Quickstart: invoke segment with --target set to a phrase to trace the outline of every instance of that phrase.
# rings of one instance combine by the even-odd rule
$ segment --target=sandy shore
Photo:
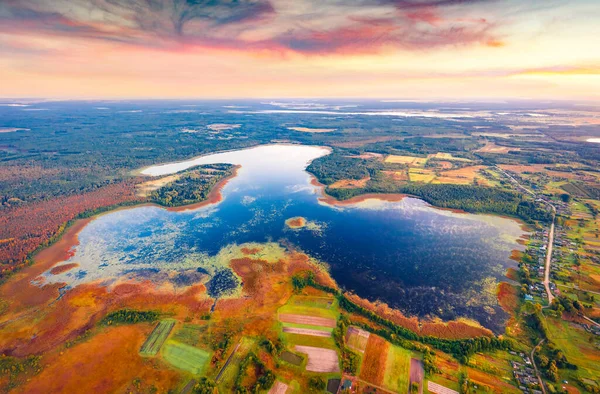
[[[326,185],[319,182],[311,173],[311,184],[320,188],[320,192],[319,201],[330,205],[339,206],[347,206],[362,202],[369,199],[378,199],[384,201],[397,202],[409,196],[408,195],[396,193],[385,194],[381,193],[369,193],[356,196],[346,200],[339,200],[329,195],[325,191]]]

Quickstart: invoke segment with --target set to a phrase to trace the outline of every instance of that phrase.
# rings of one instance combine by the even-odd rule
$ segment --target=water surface
[[[304,170],[310,161],[329,152],[326,148],[288,145],[271,145],[210,155],[187,162],[148,168],[143,173],[162,175],[194,165],[223,162],[242,165],[237,176],[223,188],[224,200],[217,204],[182,212],[173,212],[152,205],[117,211],[100,216],[81,231],[75,255],[68,261],[80,264],[78,268],[58,275],[45,274],[45,282],[65,282],[70,286],[100,280],[107,284],[125,276],[166,281],[182,278],[172,273],[197,271],[214,275],[225,268],[214,259],[225,246],[250,242],[279,242],[293,246],[328,264],[333,278],[343,287],[371,300],[379,299],[411,315],[440,317],[448,319],[464,316],[473,318],[499,332],[506,316],[497,303],[495,293],[497,281],[513,263],[509,258],[512,250],[522,248],[516,241],[524,233],[518,223],[509,219],[486,215],[474,215],[437,209],[418,199],[408,197],[397,203],[372,199],[344,207],[329,205],[319,200],[321,189],[311,184],[311,177]],[[305,217],[309,224],[304,229],[292,230],[285,225],[285,220],[297,216]]]

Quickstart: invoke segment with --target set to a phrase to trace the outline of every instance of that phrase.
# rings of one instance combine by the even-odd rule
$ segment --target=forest
[[[173,207],[191,204],[203,201],[207,199],[212,189],[217,183],[233,174],[234,166],[229,164],[212,164],[206,165],[198,166],[183,172],[176,180],[152,192],[149,197],[154,202],[164,206]]]
[[[59,236],[70,221],[101,208],[136,202],[135,184],[141,181],[134,170],[153,164],[181,160],[208,153],[278,142],[331,146],[334,153],[311,163],[308,170],[327,186],[341,179],[371,179],[364,189],[328,189],[328,194],[341,199],[368,192],[392,192],[412,194],[436,205],[469,211],[505,214],[526,219],[547,219],[541,210],[522,197],[466,186],[433,185],[421,188],[415,185],[393,186],[381,178],[382,162],[352,157],[366,152],[423,155],[444,151],[487,165],[498,163],[560,163],[581,162],[595,169],[599,151],[596,146],[556,140],[550,142],[497,140],[496,142],[516,148],[503,155],[475,152],[489,140],[474,136],[482,127],[509,131],[509,127],[499,121],[475,117],[468,122],[453,122],[436,118],[396,118],[354,115],[324,117],[293,113],[259,113],[263,109],[274,109],[271,104],[245,100],[240,102],[204,101],[128,101],[104,103],[90,101],[46,102],[34,105],[35,113],[16,107],[0,107],[1,126],[19,128],[16,132],[0,133],[0,278],[27,264],[27,256]],[[204,197],[197,191],[175,197],[163,195],[165,206]],[[395,109],[396,104],[376,101],[365,101],[348,105],[365,105],[378,110]],[[308,133],[291,130],[293,126],[334,129],[327,133]],[[240,124],[237,128],[216,130],[209,125],[216,124]],[[565,129],[548,126],[547,135],[557,135]],[[579,189],[579,193],[598,195],[596,188]],[[244,108],[246,112],[226,109],[232,105]],[[394,168],[386,163],[386,169]]]

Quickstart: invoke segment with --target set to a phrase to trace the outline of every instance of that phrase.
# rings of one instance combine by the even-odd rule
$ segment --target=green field
[[[239,370],[239,366],[242,360],[251,350],[255,350],[257,345],[255,340],[244,336],[241,340],[240,345],[235,354],[232,356],[231,361],[223,372],[222,376],[218,382],[219,392],[228,393],[233,391],[234,382]],[[235,349],[235,345],[231,347]]]
[[[206,331],[207,325],[184,324],[179,330],[177,330],[173,336],[173,339],[179,342],[192,346],[198,345],[200,339],[200,335]]]
[[[333,338],[311,336],[287,333],[282,333],[282,337],[285,344],[288,348],[293,350],[295,345],[306,346],[318,347],[330,349],[338,349]]]
[[[391,346],[389,349],[386,364],[386,371],[384,379],[384,386],[396,392],[404,393],[408,392],[409,386],[411,351],[397,346]]]
[[[140,350],[140,354],[144,356],[155,356],[161,348],[163,344],[177,321],[171,319],[167,319],[159,322],[152,332],[148,337],[142,346]]]
[[[563,351],[568,361],[577,365],[579,369],[575,372],[579,377],[597,379],[600,375],[600,362],[598,362],[598,351],[593,342],[590,342],[591,335],[581,328],[574,326],[570,323],[562,320],[549,318],[547,326],[549,333],[549,339],[555,343],[557,348]],[[562,369],[561,374],[568,371]]]
[[[204,371],[206,365],[210,358],[210,354],[203,350],[171,340],[165,344],[165,345],[162,351],[162,355],[165,360],[177,368],[187,371],[193,374],[198,375]]]

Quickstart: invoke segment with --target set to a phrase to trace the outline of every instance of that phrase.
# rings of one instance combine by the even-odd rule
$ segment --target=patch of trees
[[[231,269],[225,268],[227,269],[221,269],[216,271],[210,280],[206,283],[207,290],[207,294],[211,297],[217,299],[226,294],[236,289],[239,285],[239,278],[235,275]]]
[[[160,313],[156,311],[140,311],[128,309],[122,309],[110,313],[102,319],[101,323],[105,325],[124,324],[132,324],[144,322],[151,322],[155,321],[160,317]]]
[[[241,362],[239,367],[239,371],[234,383],[234,389],[236,394],[257,394],[263,391],[268,391],[275,381],[275,376],[272,371],[268,369],[264,363],[251,351]],[[245,386],[244,383],[248,370],[251,365],[254,366],[257,378],[255,382],[249,386]]]
[[[2,354],[0,357],[0,370],[2,378],[0,382],[0,388],[7,392],[14,388],[18,385],[20,375],[24,373],[31,372],[36,373],[40,371],[42,367],[40,362],[41,360],[41,356],[32,355],[25,358],[19,358]]]
[[[194,386],[192,389],[192,394],[213,394],[216,387],[217,387],[215,382],[206,377],[203,377],[199,379],[199,380]]]
[[[527,303],[528,309],[534,309],[530,314],[526,315],[525,320],[526,325],[530,328],[536,333],[543,339],[548,339],[548,331],[546,326],[546,322],[542,313],[541,304],[533,304],[530,302]]]
[[[206,200],[215,185],[223,179],[232,175],[234,166],[229,164],[210,164],[196,167],[190,170],[185,171],[178,179],[152,192],[149,197],[152,201],[164,206],[173,207],[197,203]]]
[[[561,350],[556,348],[552,342],[548,342],[541,348],[540,352],[536,353],[536,363],[540,368],[544,374],[551,382],[559,382],[559,369],[566,369],[577,370],[577,366],[569,362],[564,354]]]
[[[345,334],[350,323],[346,315],[341,315],[333,332],[332,335],[336,344],[340,350],[342,367],[343,371],[352,375],[356,375],[360,361],[360,357],[346,346],[345,338]]]
[[[584,307],[582,303],[578,300],[574,300],[570,298],[563,295],[558,295],[560,296],[554,298],[551,305],[551,308],[559,313],[559,316],[564,311],[568,313],[583,313]]]
[[[343,179],[350,179],[359,180],[371,176],[377,171],[383,168],[383,165],[377,161],[349,157],[342,152],[336,151],[329,155],[324,156],[315,160],[307,167],[307,171],[315,175],[320,182],[326,185],[329,185]]]
[[[475,213],[491,213],[518,217],[526,221],[537,221],[548,222],[552,220],[552,213],[546,207],[535,202],[526,200],[524,196],[515,192],[480,186],[444,184],[422,184],[414,183],[400,184],[370,182],[366,187],[358,189],[335,189],[327,188],[327,193],[340,200],[348,199],[358,195],[369,193],[396,193],[413,195],[437,207],[457,209]]]
[[[379,142],[367,145],[363,148],[371,152],[384,154],[407,155],[419,155],[434,154],[440,152],[451,152],[469,158],[476,158],[471,152],[484,145],[475,138],[452,138],[441,136],[438,138],[432,138],[417,136],[410,138],[406,138],[401,141],[391,141]],[[428,130],[428,134],[432,133]]]
[[[284,348],[283,344],[279,338],[274,341],[276,342],[274,342],[267,338],[263,338],[260,342],[260,346],[267,352],[272,355],[276,355],[280,353]]]
[[[313,392],[321,392],[325,390],[327,385],[327,383],[323,377],[319,376],[314,376],[310,377],[308,382],[308,386],[312,393]]]

